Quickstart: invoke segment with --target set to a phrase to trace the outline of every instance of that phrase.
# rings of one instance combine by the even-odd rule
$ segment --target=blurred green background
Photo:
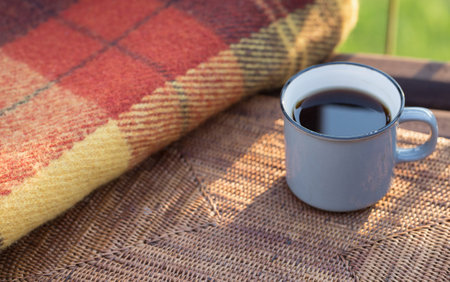
[[[425,58],[440,61],[450,61],[450,0],[398,0],[397,15],[396,46],[392,55]],[[360,0],[360,6],[359,17],[357,25],[350,35],[346,42],[339,46],[337,51],[341,53],[385,53],[385,41],[388,12],[389,0]]]

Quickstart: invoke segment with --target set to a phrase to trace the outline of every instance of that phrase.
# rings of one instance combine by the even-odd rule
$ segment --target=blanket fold
[[[188,0],[170,1],[105,1],[41,1],[11,1],[6,5],[5,16],[0,20],[5,30],[0,35],[0,248],[6,247],[38,226],[68,209],[96,188],[119,176],[152,154],[190,131],[209,117],[245,97],[263,89],[278,87],[288,78],[300,69],[326,59],[338,43],[344,39],[356,21],[357,0],[314,0],[192,1]]]

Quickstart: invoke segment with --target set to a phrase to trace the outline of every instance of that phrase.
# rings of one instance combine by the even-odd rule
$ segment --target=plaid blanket
[[[350,30],[355,21],[357,5],[355,0],[228,0],[224,1],[198,0],[159,1],[155,0],[111,1],[106,0],[20,1],[9,0],[0,4],[0,178],[0,248],[4,248],[33,229],[68,209],[97,187],[115,178],[153,153],[186,133],[212,115],[246,96],[266,88],[279,87],[287,78],[300,69],[325,59]]]

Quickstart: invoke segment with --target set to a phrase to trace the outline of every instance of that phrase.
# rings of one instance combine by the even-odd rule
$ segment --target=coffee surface
[[[387,125],[391,119],[389,112],[383,104],[368,94],[360,91],[348,89],[332,89],[317,93],[298,102],[294,110],[293,115],[294,120],[310,130],[330,136],[343,137],[353,137],[366,135]]]

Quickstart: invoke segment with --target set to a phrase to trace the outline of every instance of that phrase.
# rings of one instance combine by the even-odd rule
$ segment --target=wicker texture
[[[0,6],[0,137],[0,250],[46,221],[52,219],[81,200],[94,189],[117,177],[163,147],[184,135],[209,117],[245,97],[265,88],[279,87],[291,75],[303,67],[320,62],[329,56],[335,46],[344,38],[357,18],[356,0],[160,0],[143,0],[123,1],[101,0],[58,1],[37,0],[33,1],[7,1]]]
[[[1,254],[0,259],[0,278],[57,279],[93,279],[148,280],[161,279],[248,280],[304,280],[375,281],[386,280],[431,281],[448,279],[450,272],[450,249],[448,243],[450,236],[450,139],[439,138],[436,152],[426,159],[418,162],[399,164],[395,170],[395,178],[388,194],[373,207],[350,213],[329,213],[312,208],[298,200],[289,190],[285,181],[284,146],[279,98],[267,96],[256,96],[215,117],[186,137],[150,158],[131,171],[93,193],[62,216],[34,231]],[[399,129],[400,144],[410,146],[426,141],[426,135]]]

